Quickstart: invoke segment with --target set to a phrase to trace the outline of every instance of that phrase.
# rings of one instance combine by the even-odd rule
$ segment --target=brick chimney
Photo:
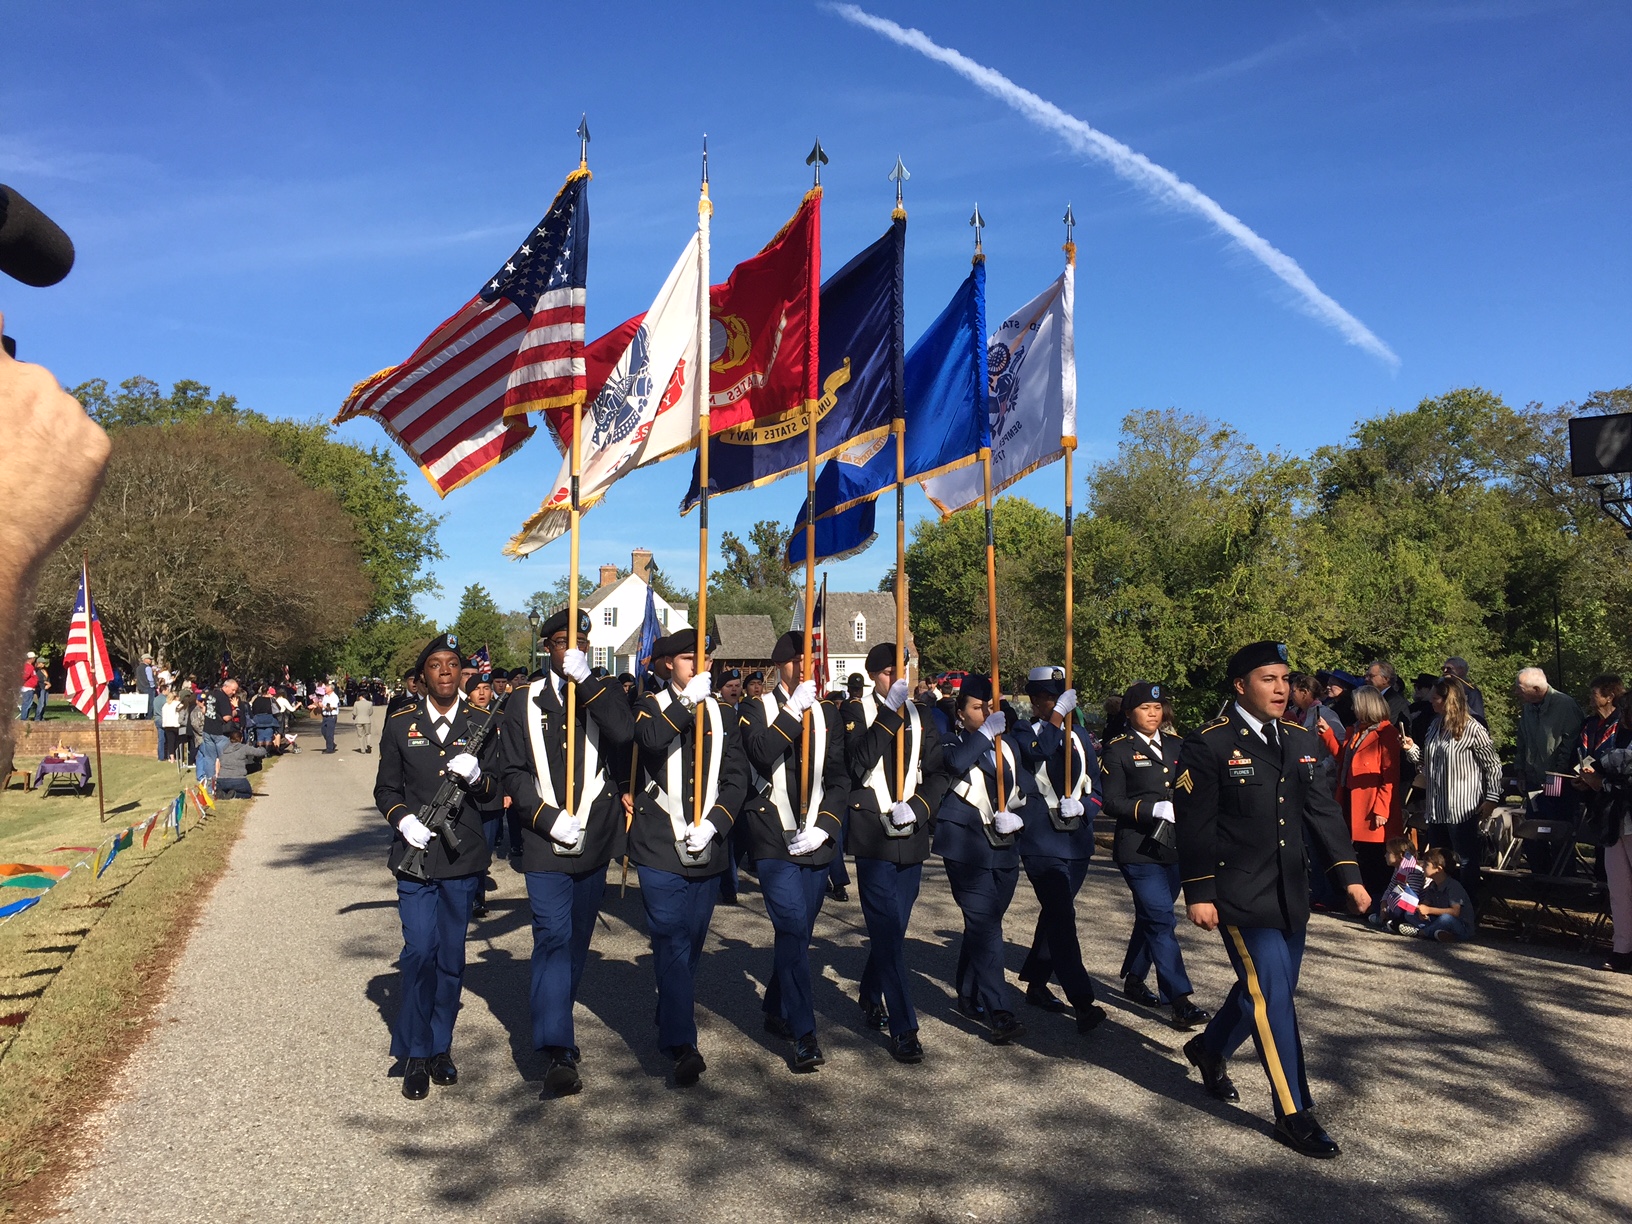
[[[634,576],[645,582],[649,581],[649,577],[653,554],[650,549],[638,548],[632,551],[632,560],[631,569]]]
[[[609,564],[602,564],[599,568],[599,588],[603,589],[615,583],[618,579],[617,566]]]

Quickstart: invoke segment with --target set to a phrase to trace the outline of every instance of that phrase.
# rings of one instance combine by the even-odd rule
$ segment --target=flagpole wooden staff
[[[982,470],[985,529],[985,557],[991,697],[990,713],[1001,711],[1001,696],[996,605],[995,546],[991,462],[991,449],[989,445],[979,450]],[[1002,737],[1000,733],[993,742],[995,774],[999,809],[1005,807],[1004,761],[1002,751]],[[984,222],[977,205],[969,223],[975,230],[975,249],[972,264],[984,263],[982,233]],[[977,390],[984,397],[988,389],[983,387]],[[976,339],[982,344],[986,340],[983,336]]]
[[[1074,620],[1073,453],[1078,442],[1074,433],[1062,436],[1065,487],[1064,494],[1064,664],[1066,688],[1075,688],[1073,664],[1074,654],[1073,624]],[[1071,791],[1074,714],[1066,714],[1064,728],[1065,736],[1064,783],[1068,795]],[[1069,203],[1064,218],[1066,233],[1064,247],[1068,268],[1075,269],[1076,246],[1073,240],[1074,216]]]
[[[711,300],[709,262],[709,239],[712,208],[709,194],[707,138],[704,134],[701,187],[698,207],[699,253],[699,282],[697,348],[695,356],[695,385],[697,394],[699,519],[697,620],[694,675],[703,673],[707,651],[708,522],[709,489]],[[704,818],[705,786],[705,733],[708,726],[705,701],[694,710],[694,769],[693,826],[700,826]]]
[[[807,503],[805,534],[805,584],[803,638],[803,680],[814,680],[812,642],[814,630],[816,544],[815,512],[818,444],[817,418],[818,402],[812,393],[816,384],[819,354],[816,342],[819,278],[813,271],[809,278],[810,341],[808,345],[805,407],[807,419]],[[814,767],[810,759],[813,708],[805,711],[802,722],[800,789],[800,819],[807,809],[814,776]],[[820,167],[829,161],[818,140],[806,160],[813,168],[813,197],[821,194]],[[819,258],[819,240],[811,259]]]
[[[583,392],[574,394],[572,405],[572,427],[570,443],[569,556],[568,631],[569,649],[577,649],[578,635],[580,544],[580,489]],[[576,808],[576,682],[569,677],[566,686],[565,737],[565,781],[563,808],[566,814],[572,815]],[[586,115],[581,121],[577,133],[580,139],[580,172],[587,172],[587,148],[590,138]]]
[[[894,679],[899,680],[906,678],[905,640],[907,635],[907,614],[905,584],[905,527],[904,504],[905,473],[903,373],[902,369],[904,310],[901,279],[898,274],[893,283],[892,390],[893,409],[892,432],[894,436],[896,464],[896,564],[894,590],[896,603],[895,662]],[[899,802],[905,793],[905,767],[906,729],[910,724],[903,705],[902,731],[895,738],[895,796]],[[895,183],[895,204],[891,214],[892,223],[905,222],[907,215],[904,207],[902,183],[911,177],[899,156],[888,178]]]
[[[94,644],[91,637],[92,613],[94,602],[88,578],[88,550],[82,550],[82,582],[85,598],[86,647],[93,664],[91,671],[93,683],[91,709],[96,775],[95,787],[99,811],[99,823],[105,823],[106,818],[100,731],[102,701],[107,689],[107,680],[96,676],[98,658],[93,649]]]

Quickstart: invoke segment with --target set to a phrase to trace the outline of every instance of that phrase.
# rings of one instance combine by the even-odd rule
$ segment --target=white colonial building
[[[648,549],[636,549],[632,552],[630,573],[620,579],[617,565],[600,565],[599,587],[580,604],[590,617],[591,666],[606,668],[614,674],[634,671],[634,657],[645,611],[652,554]],[[654,602],[661,633],[667,634],[690,625],[686,609],[673,607],[657,595]]]

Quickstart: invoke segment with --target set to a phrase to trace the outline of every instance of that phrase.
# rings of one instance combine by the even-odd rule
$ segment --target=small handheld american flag
[[[73,706],[88,717],[99,720],[104,716],[109,705],[108,686],[112,668],[96,607],[89,594],[86,569],[82,566],[82,574],[68,632],[63,661],[67,670],[66,695]]]

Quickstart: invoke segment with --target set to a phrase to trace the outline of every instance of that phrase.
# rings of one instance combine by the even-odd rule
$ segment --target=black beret
[[[414,670],[416,675],[422,672],[429,659],[433,654],[445,651],[460,656],[456,634],[450,633],[442,633],[430,640],[420,654]],[[463,661],[461,657],[461,666]]]
[[[620,673],[617,679],[619,684],[631,684],[635,683],[635,676],[630,672]]]
[[[563,607],[544,622],[539,631],[541,640],[547,641],[555,634],[566,630],[568,626],[568,609]],[[584,636],[591,632],[591,620],[587,611],[579,610],[579,633]]]
[[[1415,677],[1414,684],[1414,688],[1430,688],[1437,684],[1440,677],[1427,673],[1421,673]]]
[[[964,676],[959,691],[960,704],[962,698],[967,697],[988,702],[991,698],[992,690],[990,676],[983,674],[971,673]]]
[[[484,683],[491,685],[493,677],[491,673],[479,671],[470,676],[466,682],[464,691],[467,695],[472,694],[477,687]]]
[[[1159,703],[1164,699],[1160,684],[1141,681],[1130,685],[1123,694],[1121,709],[1125,715],[1137,707],[1144,704]]]
[[[1252,643],[1237,650],[1229,659],[1226,666],[1226,678],[1231,681],[1245,677],[1260,667],[1276,665],[1286,665],[1288,661],[1288,652],[1285,644],[1277,641],[1265,640]]]
[[[512,682],[517,681],[527,681],[528,677],[528,670],[524,667],[519,666],[510,670],[508,677]]]
[[[652,659],[664,658],[693,653],[696,648],[697,635],[695,628],[683,628],[674,633],[657,639],[653,644]]]
[[[771,658],[772,664],[778,666],[784,663],[802,659],[804,652],[804,636],[802,630],[791,630],[786,632],[776,641]]]
[[[892,668],[895,664],[896,643],[885,642],[874,646],[869,651],[865,660],[865,671],[870,675]],[[903,662],[910,662],[910,651],[903,651]]]

